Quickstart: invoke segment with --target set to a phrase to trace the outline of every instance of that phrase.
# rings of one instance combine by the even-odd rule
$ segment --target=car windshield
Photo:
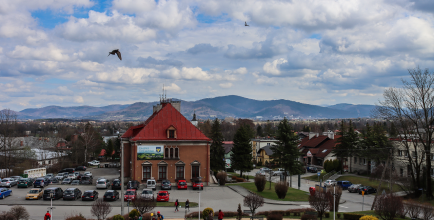
[[[128,191],[127,190],[126,195],[134,195],[134,192],[132,191]]]
[[[87,196],[91,196],[92,194],[92,192],[85,192],[83,195]]]
[[[21,180],[18,182],[23,183],[27,182],[27,180]]]
[[[186,185],[186,182],[180,182],[177,184],[182,185]]]
[[[106,192],[105,195],[109,196],[113,195],[113,192]]]
[[[67,178],[63,181],[70,181],[72,179]]]
[[[3,180],[1,181],[3,182],[8,182],[10,180],[5,179]]]
[[[152,192],[150,191],[143,191],[142,194],[152,194]]]
[[[203,182],[199,181],[195,181],[195,184],[201,184]]]
[[[89,180],[91,178],[89,177],[83,177],[80,179],[85,180]]]
[[[121,181],[115,181],[112,183],[117,184],[121,183],[119,182]]]
[[[46,190],[45,189],[44,194],[48,194],[52,192],[54,193],[54,190]]]
[[[98,181],[98,184],[105,184],[105,182],[103,181]]]
[[[31,191],[28,193],[33,193],[31,194],[35,193],[39,193],[39,191],[37,190],[29,190]]]
[[[79,183],[79,180],[75,180],[71,183]]]
[[[66,194],[73,194],[74,192],[74,190],[67,190],[63,193]]]
[[[156,184],[152,181],[147,182],[148,185],[152,185]]]
[[[164,193],[159,193],[159,196],[166,196],[168,194]]]

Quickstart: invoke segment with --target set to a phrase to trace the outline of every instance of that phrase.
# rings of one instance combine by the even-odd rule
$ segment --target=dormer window
[[[172,139],[176,139],[177,137],[176,130],[174,126],[170,126],[167,130],[167,138]]]

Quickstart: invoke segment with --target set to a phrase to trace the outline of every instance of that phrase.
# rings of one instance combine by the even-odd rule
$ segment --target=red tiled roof
[[[339,137],[342,137],[339,135],[335,135],[333,140],[327,137],[329,136],[322,136],[322,135],[318,137],[314,137],[309,140],[309,137],[304,138],[300,143],[299,149],[303,147],[307,147],[301,151],[302,154],[306,154],[309,150],[312,154],[312,155],[318,158],[323,158],[327,156],[334,149],[337,144],[336,142]]]
[[[102,149],[99,155],[100,156],[105,156],[106,150],[104,149]],[[112,155],[115,154],[115,150],[114,152],[113,150]]]
[[[163,103],[161,108],[158,112],[154,112],[143,124],[136,126],[130,127],[127,131],[121,138],[131,138],[132,141],[147,140],[164,140],[168,141],[173,140],[173,141],[182,140],[205,141],[209,141],[211,140],[207,137],[195,126],[187,119],[177,110],[169,103]],[[171,126],[176,127],[176,138],[167,138],[167,129]]]
[[[327,139],[328,139],[328,136],[325,136],[321,135],[317,137],[316,136],[309,139],[309,137],[304,137],[300,143],[299,148],[306,147],[310,148],[314,148],[321,144],[323,142]]]

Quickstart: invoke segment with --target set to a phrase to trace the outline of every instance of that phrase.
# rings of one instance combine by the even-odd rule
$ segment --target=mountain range
[[[196,101],[181,101],[181,113],[190,120],[195,112],[198,118],[203,119],[219,117],[217,118],[223,118],[229,117],[240,118],[279,119],[285,117],[290,118],[313,119],[324,119],[369,117],[374,105],[366,105],[338,104],[326,107],[301,103],[284,99],[276,100],[255,100],[233,95],[211,98],[207,98]],[[136,103],[124,105],[110,105],[101,107],[85,106],[66,107],[56,106],[50,106],[39,108],[31,108],[16,112],[19,119],[41,119],[54,118],[77,119],[110,120],[144,120],[152,114],[153,106],[158,104],[158,102],[136,102]]]

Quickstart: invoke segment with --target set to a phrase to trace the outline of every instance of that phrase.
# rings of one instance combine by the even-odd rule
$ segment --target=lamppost
[[[198,205],[199,209],[198,214],[198,220],[200,220],[200,210],[201,212],[200,207],[200,196],[201,198],[200,193],[200,188],[198,194],[199,192],[199,201]]]
[[[51,204],[51,205],[48,209],[50,210],[51,218],[50,220],[54,219],[53,218],[53,212],[52,212],[55,207],[53,207],[52,200],[53,202],[54,192],[50,192],[49,196],[50,194]]]
[[[120,155],[121,159],[121,168],[120,172],[121,178],[120,177],[121,181],[120,183],[121,189],[121,199],[122,197],[121,204],[121,214],[123,217],[124,213],[124,186],[123,188],[124,180],[124,158],[123,154],[124,148],[124,143],[122,143],[122,138],[121,140],[121,151]]]

